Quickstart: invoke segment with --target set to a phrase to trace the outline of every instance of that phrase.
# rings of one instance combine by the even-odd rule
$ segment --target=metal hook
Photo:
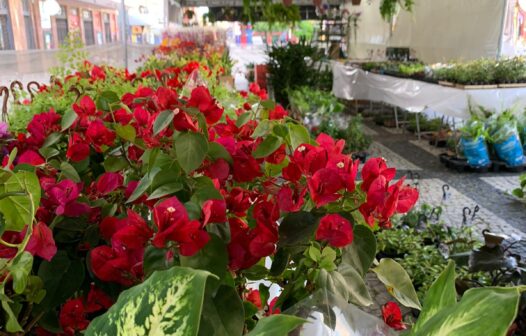
[[[36,86],[36,90],[37,92],[39,91],[41,87],[39,83],[35,81],[32,81],[28,82],[26,88],[29,93],[32,101],[34,97],[34,92],[32,88],[32,86]]]
[[[75,98],[74,102],[77,102],[81,96],[81,94],[80,90],[76,87],[71,87],[68,91],[68,92],[72,92],[76,94],[76,98]]]
[[[463,220],[462,224],[465,225],[467,225],[467,218],[472,212],[470,208],[468,207],[464,207],[462,211],[463,215]]]
[[[442,200],[444,201],[449,197],[449,193],[448,191],[450,190],[450,186],[448,184],[444,184],[442,187],[443,195]]]
[[[472,217],[471,216],[471,221],[473,221],[474,220],[477,213],[477,211],[478,213],[480,209],[479,205],[476,205],[473,210]]]
[[[14,80],[10,85],[10,89],[13,100],[15,104],[20,104],[20,102],[16,94],[15,88],[16,86],[18,87],[18,91],[22,91],[24,90],[23,85],[20,81],[16,80]]]
[[[434,215],[437,222],[440,218],[440,212],[438,207],[434,207],[431,212],[429,216],[429,219],[432,220],[433,218]]]
[[[7,107],[9,96],[9,90],[7,87],[3,86],[1,86],[0,89],[0,95],[2,95],[3,93],[4,96],[1,113],[1,117],[2,121],[6,122],[7,120]]]

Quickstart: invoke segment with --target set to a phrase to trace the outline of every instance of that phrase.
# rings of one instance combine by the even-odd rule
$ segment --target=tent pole
[[[508,11],[508,4],[509,0],[505,0],[504,3],[504,8],[503,13],[501,18],[500,33],[498,41],[498,46],[496,58],[498,60],[501,58],[502,50],[504,27],[506,20],[505,21]]]

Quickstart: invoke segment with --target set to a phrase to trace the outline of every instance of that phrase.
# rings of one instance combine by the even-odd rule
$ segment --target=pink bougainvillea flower
[[[39,222],[33,227],[33,231],[28,243],[26,250],[32,254],[40,257],[50,262],[52,258],[53,258],[57,251],[57,250],[51,229],[43,222]]]
[[[338,214],[329,214],[321,218],[319,225],[316,231],[316,240],[327,241],[330,245],[334,247],[341,248],[346,246],[352,243],[353,239],[353,229],[350,221]]]
[[[317,171],[307,182],[310,195],[317,207],[320,207],[334,201],[338,200],[342,195],[338,192],[346,186],[340,175],[335,169],[324,168]]]
[[[83,301],[81,298],[76,298],[67,300],[61,308],[60,312],[59,317],[60,324],[65,334],[71,336],[75,335],[77,331],[81,331],[86,329],[90,322],[87,317]]]
[[[79,186],[70,180],[64,180],[46,188],[46,194],[51,203],[56,206],[55,213],[60,216],[64,215],[71,217],[77,217],[81,216],[89,211],[89,206],[86,204],[77,202],[77,198],[80,196]]]
[[[86,131],[86,137],[94,147],[97,152],[103,152],[103,146],[111,146],[114,141],[116,136],[114,132],[108,129],[100,119],[97,119],[90,123]]]
[[[26,150],[26,151],[22,153],[18,159],[18,164],[26,164],[34,166],[38,166],[41,165],[45,163],[45,161],[40,154],[35,151],[31,150]]]
[[[396,330],[403,330],[407,329],[406,325],[403,323],[401,310],[397,303],[391,301],[386,303],[386,304],[382,306],[382,313],[383,319],[386,324],[392,328]]]
[[[66,154],[67,158],[74,162],[79,162],[85,159],[89,156],[90,152],[90,148],[86,141],[82,138],[80,134],[76,133],[73,133],[69,140],[68,147]]]

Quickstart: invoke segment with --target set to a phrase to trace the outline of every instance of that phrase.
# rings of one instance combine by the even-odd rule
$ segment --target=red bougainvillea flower
[[[203,113],[208,125],[214,124],[220,120],[223,113],[223,110],[212,97],[207,87],[203,86],[198,86],[192,90],[190,98],[188,102],[188,106],[193,107],[197,107],[201,113]]]
[[[87,318],[83,301],[81,298],[76,298],[67,300],[61,308],[59,318],[60,324],[63,330],[66,335],[75,335],[76,331],[80,331],[85,330],[88,326],[90,322]]]
[[[403,323],[401,310],[397,303],[391,301],[386,303],[386,304],[382,306],[382,311],[383,319],[386,324],[392,328],[396,330],[404,330],[408,327]]]
[[[128,208],[127,213],[127,218],[121,221],[124,221],[115,225],[116,229],[111,238],[112,247],[125,253],[132,249],[138,249],[142,250],[145,246],[147,241],[153,236],[153,231],[142,217],[132,210]]]
[[[271,154],[265,158],[265,161],[270,163],[273,164],[278,164],[282,162],[285,159],[286,155],[286,148],[285,144],[282,144],[278,149]]]
[[[90,72],[90,76],[92,80],[102,80],[106,79],[106,75],[104,70],[100,67],[95,65],[94,64]]]
[[[320,221],[319,225],[316,232],[316,240],[327,241],[330,245],[334,247],[341,248],[346,246],[352,243],[353,239],[353,229],[351,223],[345,218],[338,214],[328,214],[323,217]]]
[[[32,254],[40,257],[50,262],[52,258],[53,258],[57,251],[57,250],[51,229],[43,222],[38,222],[33,228],[32,234],[26,247],[26,250]]]
[[[97,312],[102,310],[106,310],[113,305],[113,300],[105,293],[100,289],[96,287],[94,283],[91,283],[90,290],[87,297],[85,305],[85,313],[92,313]]]
[[[81,216],[89,211],[89,206],[86,204],[77,202],[77,198],[80,196],[79,186],[70,180],[63,180],[56,184],[46,186],[44,189],[49,201],[52,205],[56,206],[55,213],[60,216],[64,215],[71,217],[77,217]]]
[[[272,120],[277,120],[282,119],[289,114],[287,112],[280,104],[276,104],[275,108],[269,111],[269,119]]]
[[[317,207],[320,207],[334,201],[338,200],[342,195],[338,192],[344,188],[345,184],[337,170],[326,168],[324,168],[319,170],[307,181],[310,195]]]
[[[115,282],[125,286],[129,286],[133,285],[136,279],[132,269],[134,265],[130,255],[114,250],[108,246],[103,245],[97,247],[90,251],[90,265],[94,275],[102,281]]]
[[[43,164],[46,162],[45,161],[40,154],[32,150],[26,150],[26,151],[22,153],[18,159],[17,165],[18,164],[26,164],[34,166],[38,166]]]
[[[82,161],[88,157],[90,153],[90,147],[82,137],[79,133],[73,133],[69,140],[68,147],[66,154],[66,157],[70,159],[71,161],[76,162]]]
[[[345,146],[345,141],[341,139],[336,141],[330,136],[324,133],[321,133],[317,136],[316,141],[319,145],[325,149],[326,149],[329,154],[330,155],[341,154]]]
[[[238,216],[243,217],[245,216],[246,212],[250,207],[252,203],[251,200],[251,192],[247,190],[243,189],[239,187],[233,187],[228,194],[225,194],[227,205],[228,210],[232,213]]]
[[[260,310],[263,309],[261,298],[261,296],[259,290],[250,290],[245,296],[245,300],[253,304]]]
[[[101,112],[97,110],[94,101],[88,96],[83,96],[80,100],[78,104],[76,103],[72,105],[73,110],[75,111],[78,116],[77,123],[81,128],[86,128],[91,120],[101,115]]]
[[[123,185],[123,177],[121,174],[112,172],[107,172],[102,175],[98,178],[96,185],[96,189],[99,194],[104,196],[114,191]]]
[[[258,96],[261,100],[265,100],[269,98],[268,97],[266,90],[261,88],[257,83],[250,83],[249,87],[249,91],[254,94]]]
[[[304,203],[305,195],[307,191],[307,188],[300,187],[293,190],[293,189],[288,185],[281,188],[278,193],[277,197],[279,206],[281,211],[288,212],[295,212],[299,211]]]
[[[172,197],[163,201],[154,207],[153,215],[154,221],[158,229],[153,240],[153,245],[159,248],[164,248],[167,241],[173,241],[178,243],[181,255],[190,256],[197,252],[206,245],[210,238],[207,232],[201,228],[201,223],[195,220],[189,220],[187,212],[185,208],[176,197]]]
[[[308,144],[302,144],[296,148],[293,154],[293,161],[304,174],[309,175],[313,174],[321,169],[326,167],[328,160],[328,155],[327,150],[320,146],[315,146]]]
[[[31,135],[28,139],[28,144],[39,147],[42,146],[47,136],[52,133],[60,130],[60,123],[61,117],[52,109],[48,112],[42,113],[34,115],[27,127],[27,132]]]
[[[86,137],[94,147],[97,152],[103,152],[103,146],[111,146],[114,141],[116,136],[114,132],[108,129],[100,119],[97,119],[90,123],[86,131]]]
[[[221,199],[220,200],[216,199],[211,199],[213,200],[208,200],[204,202],[202,206],[203,218],[203,225],[210,223],[223,223],[227,221],[226,214],[226,204],[225,200]]]
[[[233,177],[235,181],[240,182],[249,182],[262,175],[260,164],[253,156],[252,153],[254,146],[254,142],[250,141],[239,141],[236,145],[236,150],[232,157],[235,163],[233,166]]]
[[[276,297],[272,299],[269,304],[268,311],[264,314],[267,316],[278,314],[282,313],[281,312],[280,308],[276,307],[276,304],[279,298],[280,297]]]
[[[361,173],[363,181],[361,188],[362,190],[367,191],[372,182],[379,176],[384,176],[387,182],[391,181],[395,177],[396,173],[396,168],[388,168],[386,164],[385,159],[381,158],[371,158],[365,163],[362,169]]]

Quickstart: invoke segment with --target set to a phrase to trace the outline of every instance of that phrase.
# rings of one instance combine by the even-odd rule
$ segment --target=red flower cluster
[[[417,201],[419,195],[416,189],[403,184],[404,178],[392,185],[388,183],[395,178],[395,170],[387,167],[384,159],[380,158],[375,158],[367,161],[362,170],[363,183],[360,188],[367,193],[367,200],[359,209],[368,224],[373,226],[376,220],[380,227],[387,228],[391,227],[390,218],[396,213],[407,213],[414,205]]]
[[[396,302],[390,301],[385,304],[382,308],[382,313],[384,322],[393,329],[398,330],[404,330],[407,328],[402,319],[402,314],[400,308]]]

